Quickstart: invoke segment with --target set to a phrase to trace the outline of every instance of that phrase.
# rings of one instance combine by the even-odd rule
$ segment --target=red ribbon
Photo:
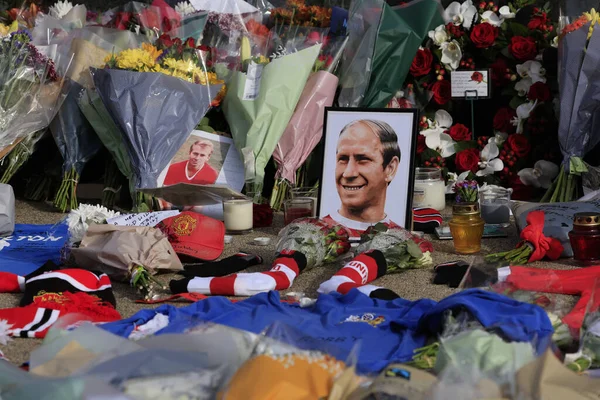
[[[554,238],[547,237],[543,233],[545,218],[545,213],[542,211],[533,211],[528,214],[526,219],[528,226],[522,231],[520,236],[523,241],[533,245],[533,252],[529,258],[529,262],[533,262],[541,260],[545,257],[551,260],[557,260],[561,255],[564,249],[560,241]]]

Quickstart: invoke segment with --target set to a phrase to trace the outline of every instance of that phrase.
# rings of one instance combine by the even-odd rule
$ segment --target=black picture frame
[[[403,172],[405,183],[401,185],[405,190],[405,208],[402,212],[403,220],[394,220],[388,211],[387,203],[394,200],[393,196],[386,196],[386,213],[391,221],[409,230],[413,229],[412,209],[416,160],[416,153],[419,131],[418,127],[419,109],[367,108],[353,108],[325,107],[322,142],[323,146],[322,167],[318,192],[318,198],[317,217],[322,218],[329,214],[331,207],[323,201],[323,196],[332,191],[327,189],[328,168],[328,148],[331,148],[330,142],[333,138],[337,144],[338,131],[333,135],[328,131],[333,114],[348,115],[348,123],[354,120],[363,119],[377,119],[376,115],[386,114],[392,115],[412,115],[410,119],[403,117],[397,121],[410,121],[411,125],[408,130],[410,141],[410,151],[403,151],[400,143],[407,139],[404,136],[400,137],[398,124],[390,124],[398,136],[398,141],[401,148],[401,163],[407,155],[409,162],[402,164],[409,170]],[[399,166],[395,180],[403,169]],[[356,119],[356,114],[365,114],[361,117]],[[400,215],[397,211],[392,214],[395,216]],[[385,119],[394,119],[389,116]]]

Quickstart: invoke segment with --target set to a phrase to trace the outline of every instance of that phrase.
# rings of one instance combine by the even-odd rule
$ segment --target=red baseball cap
[[[225,228],[223,222],[194,212],[184,211],[177,215],[162,221],[161,229],[169,236],[169,241],[176,253],[180,256],[186,256],[205,261],[211,261],[215,260],[222,254],[224,247],[224,242]]]

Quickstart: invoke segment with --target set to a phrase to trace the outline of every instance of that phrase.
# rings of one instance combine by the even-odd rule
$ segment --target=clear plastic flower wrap
[[[248,360],[240,368],[220,393],[222,399],[258,399],[273,398],[284,392],[287,399],[330,398],[333,388],[348,394],[358,387],[362,380],[354,374],[358,344],[349,352],[341,351],[333,344],[306,335],[285,324],[276,323],[265,330],[258,340]]]
[[[291,250],[299,252],[305,255],[307,260],[307,269],[333,261],[350,250],[350,244],[349,240],[350,234],[346,228],[340,225],[329,225],[317,219],[308,218],[294,221],[279,232],[276,250],[279,254],[286,250]]]
[[[21,30],[0,39],[0,148],[5,148],[47,127],[51,122],[67,94],[63,89],[63,82],[56,72],[53,61],[42,55],[31,42],[29,32]]]

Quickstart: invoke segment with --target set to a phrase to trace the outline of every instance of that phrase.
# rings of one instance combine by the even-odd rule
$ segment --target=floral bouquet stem
[[[432,369],[435,365],[440,346],[440,342],[435,342],[427,346],[414,350],[415,355],[413,357],[411,361],[406,363],[409,366],[424,370],[428,370]]]
[[[169,289],[162,283],[151,275],[142,265],[137,265],[139,266],[134,267],[131,273],[131,277],[130,282],[132,287],[136,288],[144,297],[145,300],[151,300],[155,293],[155,289],[159,288],[163,290]]]
[[[76,195],[76,189],[80,177],[75,168],[76,167],[71,167],[65,174],[54,200],[54,206],[63,212],[64,212],[70,209],[75,209],[78,207],[78,203]]]
[[[102,203],[105,207],[112,208],[114,205],[116,196],[120,189],[120,187],[116,188],[119,183],[120,172],[115,161],[111,158],[108,162],[106,168],[104,182],[104,186],[103,192]]]
[[[528,214],[526,220],[528,225],[523,230],[520,235],[522,240],[514,250],[487,255],[485,259],[489,262],[508,261],[511,265],[523,265],[529,262],[539,261],[545,257],[552,260],[557,260],[561,255],[564,249],[560,241],[554,238],[546,237],[543,233],[545,218],[545,213],[542,211],[533,211]]]
[[[24,164],[29,158],[35,149],[35,145],[46,131],[38,131],[19,142],[6,157],[3,161],[7,159],[8,165],[1,178],[0,179],[0,183],[7,184],[15,174]]]
[[[274,185],[270,201],[271,208],[277,211],[281,210],[284,202],[287,198],[291,187],[288,181],[282,178],[277,179]]]
[[[587,168],[581,159],[577,157],[572,157],[569,163],[569,170],[566,169],[564,164],[561,166],[559,174],[557,178],[546,192],[541,201],[553,203],[558,202],[568,202],[576,200],[577,190],[582,173],[588,172]]]

